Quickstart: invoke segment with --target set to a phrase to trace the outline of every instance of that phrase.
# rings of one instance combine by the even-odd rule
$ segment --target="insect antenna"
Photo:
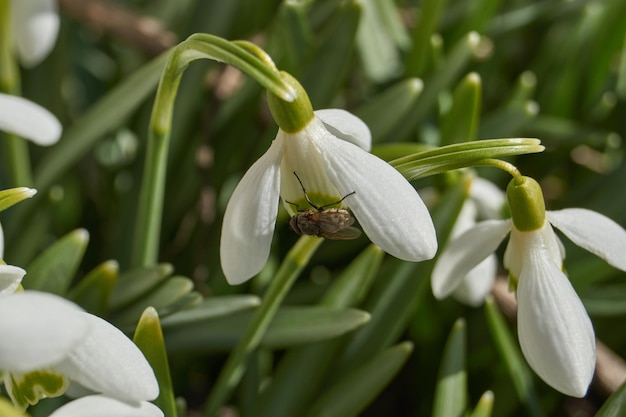
[[[319,206],[312,202],[309,197],[301,180],[295,171],[293,172],[296,177],[300,185],[307,201],[312,207],[321,212],[324,208],[332,206],[340,203],[349,196],[356,194],[356,191],[352,191],[344,196],[339,200],[322,206]],[[294,205],[297,209],[299,205],[287,201],[287,203]]]

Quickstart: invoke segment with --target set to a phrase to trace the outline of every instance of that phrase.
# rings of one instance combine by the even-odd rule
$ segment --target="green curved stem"
[[[237,345],[230,355],[211,391],[204,413],[205,417],[213,417],[217,412],[219,408],[227,399],[244,374],[247,358],[259,345],[278,308],[291,287],[302,270],[308,263],[311,257],[324,239],[307,236],[302,236],[288,253],[275,276],[272,280],[265,294],[262,302]]]
[[[187,66],[197,59],[209,59],[233,65],[249,75],[274,94],[287,101],[294,101],[296,94],[292,87],[284,81],[267,55],[257,47],[256,49],[249,44],[235,43],[209,34],[194,34],[173,49],[165,66],[159,84],[151,116],[146,161],[144,168],[142,187],[140,193],[131,264],[134,267],[151,266],[157,262],[167,163],[174,103],[182,75]]]
[[[15,60],[14,51],[11,38],[11,0],[0,0],[0,91],[8,94],[21,96],[20,80],[18,66]],[[32,186],[33,182],[30,158],[26,141],[16,135],[6,134],[2,141],[3,154],[11,176],[12,186]]]

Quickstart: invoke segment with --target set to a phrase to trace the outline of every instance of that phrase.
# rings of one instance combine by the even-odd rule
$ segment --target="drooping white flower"
[[[97,393],[136,405],[157,398],[159,390],[157,382],[151,367],[137,346],[118,329],[102,319],[82,311],[78,306],[56,295],[34,291],[0,296],[0,349],[0,369],[4,374],[4,386],[15,405],[22,408],[35,403],[43,396],[61,395],[71,382]],[[37,382],[37,378],[43,378],[47,383],[45,387]]]
[[[294,172],[298,175],[312,201],[319,206],[339,201],[342,197],[355,192],[341,202],[341,207],[350,209],[371,241],[393,256],[410,261],[420,261],[432,258],[437,250],[435,231],[429,212],[416,191],[401,174],[381,159],[367,152],[371,142],[370,130],[360,119],[343,110],[322,110],[314,113],[304,127],[295,132],[288,133],[281,128],[267,152],[250,167],[234,191],[225,211],[221,239],[221,262],[224,273],[230,285],[242,283],[259,272],[267,260],[273,235],[280,197],[286,210],[293,215],[297,211],[292,202],[303,208],[310,208]]]
[[[13,38],[16,51],[21,63],[26,67],[34,67],[46,58],[53,48],[56,42],[60,24],[56,0],[14,0],[11,2],[12,14],[12,22]]]
[[[44,108],[29,100],[16,96],[4,94],[0,93],[0,130],[8,132],[22,137],[42,146],[48,146],[58,142],[62,132],[62,127],[60,123],[53,114]]]
[[[510,239],[504,257],[504,264],[517,286],[518,316],[518,335],[523,354],[531,367],[545,382],[565,394],[578,397],[584,396],[591,381],[595,367],[595,338],[592,324],[580,300],[562,269],[565,252],[551,226],[554,226],[575,243],[600,257],[616,268],[626,271],[626,231],[613,221],[598,213],[584,209],[569,209],[545,212],[540,186],[533,180],[525,177],[524,184],[517,184],[523,192],[511,191],[511,184],[507,192],[513,220],[491,220],[480,222],[451,242],[438,261],[441,266],[432,277],[433,292],[437,298],[445,298],[457,287],[467,272],[497,249],[502,240],[510,233]]]

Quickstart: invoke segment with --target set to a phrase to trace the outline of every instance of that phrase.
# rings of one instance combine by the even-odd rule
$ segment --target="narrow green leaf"
[[[306,405],[311,403],[322,383],[323,379],[332,367],[333,361],[337,354],[343,341],[339,339],[334,339],[294,348],[289,350],[281,360],[269,384],[263,391],[254,407],[256,417],[286,417],[303,414],[306,410]],[[320,304],[328,307],[341,308],[353,307],[359,304],[368,292],[378,272],[384,253],[381,248],[371,245],[355,258],[335,281],[321,299]]]
[[[161,325],[165,331],[171,328],[182,327],[199,322],[212,319],[256,307],[260,304],[260,298],[253,295],[232,295],[230,296],[223,296],[206,298],[202,303],[190,309],[180,311],[162,319]]]
[[[154,402],[163,412],[165,417],[177,417],[177,412],[167,354],[164,342],[163,334],[160,326],[158,314],[154,308],[148,307],[141,316],[134,334],[133,340],[141,350],[150,364],[156,376],[159,386],[159,396]]]
[[[508,370],[514,386],[520,400],[526,407],[531,416],[539,417],[543,415],[541,411],[530,371],[517,344],[514,340],[493,298],[488,297],[485,302],[485,312],[490,331],[494,340],[496,347]]]
[[[434,111],[440,93],[446,90],[457,78],[463,71],[465,67],[480,45],[481,43],[481,36],[474,32],[470,32],[457,43],[446,56],[440,71],[437,71],[424,78],[424,89],[415,106],[408,116],[404,119],[404,123],[400,126],[394,134],[400,140],[407,140],[408,137],[413,137],[417,128],[427,114]],[[411,71],[410,76],[418,76]]]
[[[158,310],[160,310],[170,305],[186,295],[193,289],[193,283],[189,278],[178,276],[174,276],[169,278],[164,282],[141,298],[132,304],[125,307],[121,310],[116,311],[111,317],[114,322],[121,324],[131,324],[136,322],[141,313],[146,307],[151,306]]]
[[[339,336],[361,326],[369,320],[369,313],[354,309],[336,309],[317,307],[282,307],[276,314],[261,342],[261,346],[273,349],[283,348],[304,343],[310,343]],[[212,351],[225,351],[233,348],[241,338],[243,331],[250,322],[257,309],[243,311],[221,317],[217,319],[198,321],[174,327],[168,326],[165,332],[169,352]]]
[[[107,314],[112,292],[118,278],[119,267],[117,261],[108,261],[99,265],[86,275],[76,286],[72,288],[68,294],[68,298],[75,302],[91,313],[102,317]]]
[[[626,382],[624,382],[617,391],[616,391],[608,398],[600,409],[595,415],[595,417],[623,417],[626,413]]]
[[[37,191],[34,189],[23,187],[15,188],[0,190],[0,212],[16,204],[25,199],[33,197]]]
[[[433,260],[420,263],[409,263],[389,258],[387,265],[383,265],[384,279],[377,291],[372,293],[363,307],[373,316],[368,323],[351,336],[334,370],[334,375],[340,375],[370,358],[397,341],[406,328],[408,322],[414,318],[414,313],[417,305],[426,295],[430,288],[428,277],[433,266]],[[430,211],[438,234],[439,244],[443,246],[448,238],[450,231],[467,195],[468,189],[467,185],[462,182],[445,192],[436,206]]]
[[[586,290],[580,297],[583,302],[588,313],[593,316],[613,316],[626,314],[626,285],[620,284],[606,284],[600,287],[593,287]]]
[[[356,109],[353,113],[360,118],[369,126],[372,136],[372,142],[375,143],[387,139],[391,139],[390,132],[397,127],[412,109],[417,101],[423,89],[423,84],[421,80],[417,78],[411,78],[401,81],[369,99],[362,105]]]
[[[451,331],[445,346],[441,362],[437,384],[435,389],[435,393],[433,411],[433,417],[459,417],[463,416],[467,407],[467,374],[465,366],[466,358],[466,325],[464,319],[458,319],[455,323]]]
[[[323,38],[318,40],[319,44],[315,59],[309,62],[302,75],[301,82],[308,93],[314,108],[327,108],[335,97],[339,89],[345,82],[350,66],[353,61],[353,53],[356,34],[360,19],[363,6],[360,1],[350,0],[344,3],[340,3],[332,17],[327,24]],[[332,67],[332,76],[328,76],[328,72]]]
[[[77,229],[61,238],[51,245],[42,253],[32,261],[26,269],[28,273],[23,282],[23,286],[28,289],[43,291],[61,295],[65,295],[73,279],[82,259],[89,240],[89,235],[87,231],[83,229]]]
[[[421,7],[418,21],[416,22],[412,36],[413,44],[406,60],[406,64],[405,73],[410,76],[422,76],[429,69],[428,52],[430,50],[431,38],[435,31],[439,22],[440,18],[444,11],[447,1],[445,0],[428,0],[421,3]]]
[[[470,73],[462,79],[453,92],[452,101],[452,106],[448,112],[443,116],[441,123],[441,144],[444,145],[475,140],[480,118],[481,104],[481,77],[476,73]]]
[[[481,397],[478,402],[475,408],[469,417],[491,417],[492,413],[494,401],[494,395],[492,391],[486,391]]]
[[[427,145],[422,143],[408,142],[392,142],[383,144],[376,145],[372,148],[371,153],[388,162],[405,157],[405,156],[422,152],[433,149],[432,145]]]
[[[111,311],[116,311],[128,305],[142,296],[167,278],[172,272],[172,266],[168,264],[162,264],[148,268],[139,268],[124,272],[119,277],[111,298]]]
[[[403,342],[380,353],[369,360],[361,364],[350,372],[344,375],[331,385],[329,389],[318,398],[316,402],[311,405],[308,417],[346,417],[357,416],[367,405],[371,403],[400,370],[408,358],[413,349],[412,342]]]

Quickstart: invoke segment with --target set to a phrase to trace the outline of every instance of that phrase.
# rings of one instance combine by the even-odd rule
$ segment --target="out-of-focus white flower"
[[[16,406],[23,409],[44,397],[63,395],[70,383],[76,383],[89,390],[138,406],[143,402],[155,399],[158,395],[159,389],[152,369],[138,347],[119,330],[104,320],[80,310],[76,305],[56,295],[34,291],[0,296],[0,349],[0,368],[2,372],[6,391]]]
[[[523,354],[532,368],[545,382],[565,394],[578,397],[584,396],[593,376],[595,365],[595,338],[592,324],[580,300],[562,269],[565,250],[551,227],[556,227],[576,244],[600,257],[616,268],[626,271],[626,233],[622,227],[601,214],[586,209],[569,209],[546,212],[539,185],[532,179],[523,176],[524,182],[511,181],[507,193],[513,220],[490,220],[479,223],[452,241],[439,259],[440,266],[432,280],[433,292],[437,298],[443,298],[453,292],[467,273],[480,262],[495,251],[507,234],[511,235],[504,257],[504,264],[517,287],[518,315],[518,335]]]
[[[53,114],[44,108],[29,100],[20,97],[0,93],[0,130],[5,131],[20,136],[33,142],[39,145],[46,146],[52,145],[58,141],[62,132],[62,127],[60,123]]]
[[[478,219],[488,219],[501,218],[500,214],[505,203],[505,194],[494,183],[479,177],[473,177],[471,181],[468,197],[465,201],[451,233],[451,240],[453,240],[464,232],[472,228],[477,223]],[[465,275],[452,293],[453,297],[465,304],[476,307],[482,304],[493,285],[497,269],[497,257],[492,253],[473,268]],[[443,255],[449,250],[446,246],[435,265],[431,279],[439,279],[441,264],[439,259],[443,258],[444,263],[448,255]]]
[[[303,89],[298,85],[299,95],[294,103],[274,103],[268,95],[270,108],[280,128],[275,139],[266,153],[250,167],[232,194],[224,215],[220,248],[222,269],[230,285],[242,283],[259,272],[267,261],[275,225],[280,197],[286,210],[292,215],[296,213],[294,206],[311,208],[294,173],[300,178],[311,200],[319,207],[337,202],[347,195],[353,193],[336,206],[350,209],[371,241],[393,256],[407,261],[420,261],[432,258],[437,250],[436,235],[430,214],[416,191],[402,175],[387,163],[370,153],[371,134],[364,122],[346,111],[333,109],[314,112]]]
[[[11,3],[12,12],[13,38],[17,54],[22,65],[26,67],[34,67],[46,58],[55,45],[58,34],[60,23],[56,0],[13,0]]]

